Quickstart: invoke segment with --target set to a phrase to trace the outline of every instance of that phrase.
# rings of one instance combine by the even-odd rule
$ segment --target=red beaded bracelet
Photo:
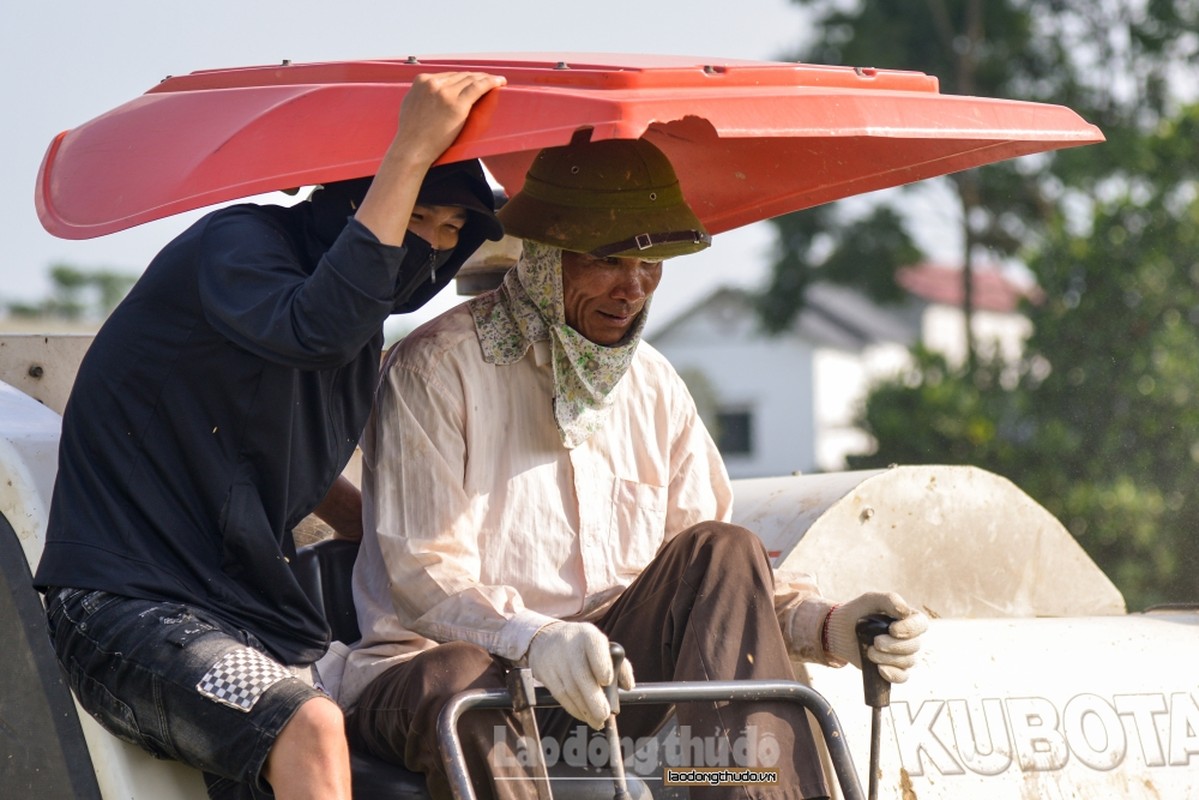
[[[829,642],[829,623],[834,611],[841,605],[838,603],[832,605],[822,624],[821,633],[821,644],[822,648],[825,653],[831,653]]]

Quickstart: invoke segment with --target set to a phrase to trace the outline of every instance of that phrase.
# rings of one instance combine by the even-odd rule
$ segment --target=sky
[[[208,0],[198,3],[128,0],[106,3],[81,0],[35,3],[10,1],[0,13],[0,55],[6,70],[0,89],[5,111],[0,137],[4,144],[0,168],[4,253],[0,261],[0,301],[42,299],[49,289],[48,266],[61,261],[80,268],[138,273],[163,245],[204,212],[191,212],[92,240],[59,240],[44,231],[35,214],[33,195],[39,163],[53,137],[145,92],[163,78],[197,70],[278,63],[404,57],[409,55],[485,52],[625,52],[774,60],[795,49],[809,36],[802,12],[786,0],[654,0],[607,0],[601,4],[539,0],[461,0],[437,3],[406,0]],[[718,235],[709,251],[669,264],[655,300],[650,331],[722,285],[757,286],[767,277],[772,228],[761,223]],[[449,290],[428,306],[424,318],[459,301]]]

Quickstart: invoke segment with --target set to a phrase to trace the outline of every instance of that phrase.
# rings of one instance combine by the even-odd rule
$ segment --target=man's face
[[[562,274],[565,320],[568,325],[592,342],[606,346],[616,345],[623,339],[644,307],[646,301],[660,283],[663,263],[632,258],[613,257],[600,259],[584,254],[562,251]]]
[[[440,251],[452,250],[457,244],[461,232],[467,221],[467,211],[460,206],[436,205],[428,205],[419,203],[414,206],[408,226],[408,230],[425,240],[434,249]]]

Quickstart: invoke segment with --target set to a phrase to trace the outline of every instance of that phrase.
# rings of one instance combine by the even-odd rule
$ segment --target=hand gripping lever
[[[887,633],[894,618],[881,614],[871,614],[860,619],[855,627],[863,678],[864,697],[865,703],[872,708],[868,787],[868,800],[877,800],[878,794],[879,766],[881,735],[882,709],[890,705],[890,694],[891,684],[881,674],[878,666],[867,657],[867,651],[878,635]]]

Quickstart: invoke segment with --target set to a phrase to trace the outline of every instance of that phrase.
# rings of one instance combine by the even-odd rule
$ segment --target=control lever
[[[611,683],[605,687],[606,698],[610,707],[610,713],[605,723],[604,728],[608,744],[608,751],[613,774],[614,800],[630,800],[624,766],[623,757],[615,716],[619,713],[618,677],[626,654],[623,647],[618,643],[610,642],[610,652],[613,668],[613,678]]]
[[[867,658],[867,650],[873,643],[876,636],[888,633],[890,624],[897,620],[882,614],[872,614],[861,618],[856,624],[855,629],[863,678],[864,701],[872,709],[868,788],[868,800],[877,800],[878,794],[879,767],[881,738],[882,709],[890,705],[891,683],[881,675],[878,665]]]
[[[523,733],[531,741],[540,743],[540,735],[535,714],[536,700],[535,685],[531,670],[527,667],[511,668],[507,674],[508,691],[511,696],[513,710],[523,729]],[[532,754],[532,776],[537,800],[553,800],[545,754],[540,744]]]

